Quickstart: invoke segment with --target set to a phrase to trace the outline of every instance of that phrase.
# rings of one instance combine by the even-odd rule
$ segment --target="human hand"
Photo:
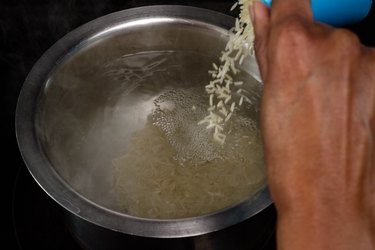
[[[337,29],[314,22],[309,0],[274,0],[271,13],[263,3],[256,2],[250,11],[253,15],[256,35],[255,50],[264,83],[261,112],[262,132],[267,166],[269,187],[278,212],[278,249],[375,249],[375,76],[375,51],[361,45],[355,34],[343,29]]]

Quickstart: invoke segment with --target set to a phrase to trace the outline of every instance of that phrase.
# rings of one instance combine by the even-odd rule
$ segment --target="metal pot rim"
[[[48,50],[44,54],[35,65],[26,79],[19,97],[16,112],[16,134],[19,148],[23,158],[31,174],[44,191],[53,199],[64,208],[75,215],[87,221],[111,230],[133,235],[162,238],[171,238],[195,236],[220,230],[243,221],[262,211],[272,203],[267,186],[263,187],[254,197],[239,204],[213,213],[191,218],[162,220],[138,218],[109,210],[90,201],[72,189],[58,174],[51,165],[45,154],[37,136],[35,128],[35,113],[38,99],[47,79],[53,69],[66,55],[70,51],[102,31],[107,31],[118,24],[146,18],[166,18],[177,20],[185,19],[194,22],[206,23],[222,29],[229,29],[234,22],[234,18],[218,12],[199,8],[184,6],[161,5],[136,8],[117,12],[96,19],[74,30],[58,41]]]

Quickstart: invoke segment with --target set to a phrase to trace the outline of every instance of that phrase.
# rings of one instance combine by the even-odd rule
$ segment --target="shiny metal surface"
[[[102,17],[87,24],[68,34],[47,51],[36,64],[26,80],[19,98],[16,116],[16,128],[19,147],[25,162],[36,181],[56,202],[76,216],[102,227],[127,234],[149,237],[174,238],[200,235],[216,231],[239,223],[262,211],[272,203],[266,186],[253,197],[240,204],[210,214],[192,218],[168,220],[156,220],[139,218],[118,212],[112,201],[111,182],[103,163],[114,157],[108,152],[104,154],[102,148],[107,148],[106,140],[113,131],[107,131],[103,135],[92,137],[89,141],[81,131],[93,128],[93,117],[97,118],[99,107],[106,107],[100,111],[103,119],[120,108],[133,113],[127,117],[127,127],[120,138],[109,138],[119,144],[127,141],[132,133],[143,123],[150,108],[147,103],[168,88],[200,86],[202,81],[209,78],[205,74],[211,65],[206,63],[219,54],[226,42],[225,32],[233,25],[233,18],[208,10],[178,6],[157,6],[126,10]],[[145,72],[122,72],[122,61],[118,63],[124,55],[137,55],[137,59],[131,63],[140,63],[156,76],[160,71],[179,72],[180,76],[169,83],[157,82],[154,85],[136,89],[140,85],[123,84],[128,76],[132,82]],[[158,68],[160,61],[160,50],[164,53],[188,53],[189,60],[178,67],[171,62],[167,68]],[[248,73],[259,80],[259,75],[254,58],[249,58],[244,67]],[[85,157],[81,158],[73,154],[85,144],[102,146],[84,152]],[[87,160],[99,152],[104,155],[103,162]],[[191,72],[203,72],[203,74],[191,74]],[[191,53],[199,55],[195,58]]]

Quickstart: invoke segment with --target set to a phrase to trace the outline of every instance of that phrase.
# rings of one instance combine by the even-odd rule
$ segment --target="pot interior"
[[[126,23],[111,26],[82,41],[58,62],[45,84],[38,107],[37,118],[37,134],[48,160],[67,185],[94,204],[116,212],[142,218],[172,219],[198,216],[215,212],[233,206],[250,199],[265,186],[265,174],[258,126],[259,106],[261,87],[254,58],[250,57],[239,67],[242,71],[235,79],[245,82],[244,88],[248,94],[249,99],[239,113],[242,123],[233,127],[233,134],[242,129],[240,148],[244,145],[251,158],[249,163],[237,156],[226,162],[236,161],[231,170],[220,166],[200,167],[210,161],[216,161],[225,150],[236,152],[241,149],[217,149],[205,128],[196,124],[207,115],[208,97],[205,92],[205,86],[211,80],[208,72],[212,67],[212,63],[220,64],[219,58],[228,38],[225,29],[202,22],[184,19],[155,17],[135,20]],[[216,204],[205,208],[202,204],[212,201]],[[153,204],[158,202],[164,206],[154,208]],[[171,168],[165,167],[172,162],[176,165]],[[250,168],[242,167],[250,163]],[[236,142],[229,143],[233,148]]]

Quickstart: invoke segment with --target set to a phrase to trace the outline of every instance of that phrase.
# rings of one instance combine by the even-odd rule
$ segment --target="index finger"
[[[311,5],[311,0],[273,0],[271,6],[271,25],[279,23],[284,20],[292,16],[311,23],[312,22],[314,21]],[[263,0],[266,1],[268,0]]]

